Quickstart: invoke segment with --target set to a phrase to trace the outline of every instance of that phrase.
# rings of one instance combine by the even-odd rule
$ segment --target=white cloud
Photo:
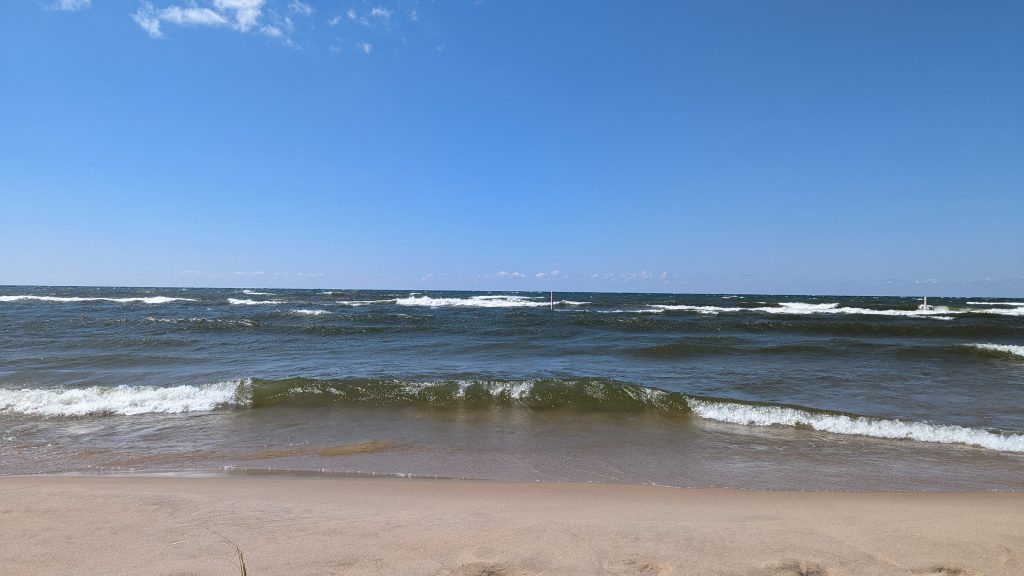
[[[214,0],[214,5],[217,10],[223,12],[234,11],[235,21],[236,25],[239,30],[244,32],[253,28],[257,23],[262,13],[262,8],[264,4],[265,0]]]
[[[281,17],[272,10],[270,12],[271,22],[263,21],[265,0],[206,0],[202,2],[195,0],[180,0],[180,4],[171,4],[164,7],[156,7],[149,1],[143,0],[132,19],[153,38],[162,38],[164,34],[163,25],[219,27],[246,33],[251,32],[273,38],[282,39],[287,45],[293,45],[288,35],[295,27],[289,16]],[[309,14],[312,10],[310,6],[299,0],[292,0],[289,10],[295,13]]]
[[[332,27],[336,26],[342,20],[341,16],[336,16],[328,20],[327,19],[327,24]]]
[[[523,273],[517,272],[500,271],[495,275],[500,278],[524,278],[525,276]]]
[[[49,5],[46,9],[61,11],[77,11],[86,9],[91,6],[91,0],[57,0]]]
[[[379,7],[373,7],[370,12],[370,16],[376,18],[385,24],[389,23],[393,12],[385,8]]]
[[[300,0],[293,0],[288,4],[288,9],[291,13],[304,15],[307,16],[311,15],[314,11],[312,6]]]
[[[409,11],[408,15],[410,20],[414,21],[414,22],[419,20],[419,17],[417,9],[413,9]]]
[[[346,15],[349,20],[360,24],[366,26],[373,26],[365,17],[359,15],[355,9],[351,8],[347,10]]]
[[[534,275],[535,278],[542,279],[551,278],[549,279],[563,278],[567,278],[567,275],[558,270],[554,270],[550,272],[539,272]]]
[[[259,32],[263,35],[274,38],[280,38],[284,36],[284,34],[280,28],[276,26],[267,25],[260,28]]]
[[[170,6],[159,12],[160,20],[178,25],[217,26],[227,25],[228,21],[224,16],[208,8],[193,7],[185,8],[177,6]]]
[[[140,7],[133,16],[133,20],[154,39],[162,38],[163,36],[160,25],[160,20],[157,12],[152,5],[144,1]]]
[[[355,44],[364,54],[369,55],[373,52],[373,44],[366,42],[359,42]]]

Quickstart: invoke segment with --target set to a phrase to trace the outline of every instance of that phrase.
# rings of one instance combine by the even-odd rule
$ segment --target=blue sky
[[[0,7],[0,284],[64,284],[906,294],[1024,295],[1024,6],[1019,2],[878,1],[634,2],[557,1],[13,0]]]

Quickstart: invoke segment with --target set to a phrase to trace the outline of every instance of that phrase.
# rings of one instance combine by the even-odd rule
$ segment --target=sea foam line
[[[921,422],[881,419],[837,414],[819,413],[783,406],[750,405],[739,403],[690,399],[689,404],[694,414],[703,418],[728,423],[761,426],[781,425],[786,426],[807,426],[815,430],[839,434],[864,436],[888,439],[909,439],[923,442],[947,444],[960,444],[1007,452],[1024,452],[1024,434],[1001,434],[984,430],[953,425],[944,425]]]
[[[24,389],[18,390],[0,389],[0,413],[7,412],[45,416],[81,416],[93,414],[110,414],[133,415],[152,413],[177,413],[199,411],[209,411],[227,405],[246,402],[243,396],[248,380],[235,380],[202,385],[184,385],[167,387],[149,386],[128,386],[104,387],[98,386],[76,389]]]
[[[195,301],[195,299],[189,298],[160,296],[144,297],[125,297],[121,298],[99,297],[68,297],[48,296],[26,295],[12,295],[10,296],[0,296],[0,302],[36,301],[69,303],[76,302],[99,302],[103,301],[121,303],[133,303],[160,304],[178,301]]]

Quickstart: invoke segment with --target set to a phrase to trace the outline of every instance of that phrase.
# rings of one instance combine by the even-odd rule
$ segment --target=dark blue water
[[[633,481],[676,484],[800,488],[1021,488],[1024,433],[1024,299],[928,299],[814,296],[521,293],[6,287],[0,291],[0,472],[268,468],[529,479]]]

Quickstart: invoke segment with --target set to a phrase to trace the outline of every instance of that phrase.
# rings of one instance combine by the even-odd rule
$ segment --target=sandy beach
[[[230,540],[242,550],[249,575],[282,574],[525,575],[529,574],[858,575],[1020,575],[1024,571],[1024,495],[1017,493],[861,493],[769,492],[621,485],[302,477],[168,477],[164,476],[88,477],[21,476],[0,478],[0,574],[239,574]]]

